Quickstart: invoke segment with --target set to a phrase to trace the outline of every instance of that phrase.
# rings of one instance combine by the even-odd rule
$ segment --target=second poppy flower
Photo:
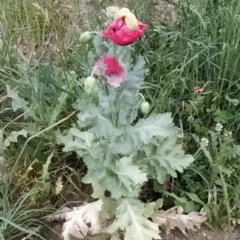
[[[107,79],[107,83],[111,86],[116,88],[120,86],[125,80],[125,72],[123,68],[115,58],[110,56],[104,55],[101,58],[96,61],[94,68],[94,74],[99,76],[99,75],[103,74]]]

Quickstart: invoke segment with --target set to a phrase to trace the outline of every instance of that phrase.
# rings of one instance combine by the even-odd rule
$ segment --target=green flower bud
[[[150,104],[146,101],[144,102],[142,102],[141,106],[141,110],[143,114],[147,114],[149,112],[150,108]]]
[[[94,88],[96,83],[96,79],[92,77],[87,77],[85,80],[84,84],[84,88],[86,93],[90,94]]]
[[[80,35],[79,41],[83,43],[88,43],[91,39],[92,37],[90,32],[88,31],[85,32]]]

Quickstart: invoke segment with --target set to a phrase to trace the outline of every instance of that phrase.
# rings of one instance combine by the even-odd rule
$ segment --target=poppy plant
[[[96,61],[94,68],[94,74],[98,76],[102,75],[103,74],[107,79],[107,83],[111,86],[116,88],[120,86],[125,80],[125,72],[123,68],[115,58],[110,56],[105,55]]]
[[[139,21],[138,20],[138,25],[136,29],[134,30],[130,30],[126,23],[125,18],[127,17],[122,17],[113,21],[109,26],[106,31],[102,31],[101,35],[111,40],[118,45],[123,46],[131,44],[137,40],[137,39],[143,35],[145,30],[146,30],[147,27],[148,26],[143,23]]]

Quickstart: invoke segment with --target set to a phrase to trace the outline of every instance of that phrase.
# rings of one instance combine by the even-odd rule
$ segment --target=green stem
[[[115,59],[116,57],[116,46],[114,42],[113,43],[113,55]]]
[[[136,96],[140,96],[142,98],[143,102],[146,102],[145,98],[141,93],[137,93]]]

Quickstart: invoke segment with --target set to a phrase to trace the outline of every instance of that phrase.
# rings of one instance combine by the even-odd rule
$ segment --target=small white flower
[[[219,133],[222,131],[223,127],[224,126],[220,123],[217,123],[215,126],[215,130]]]
[[[189,115],[187,119],[187,121],[191,122],[192,121],[194,120],[194,117],[190,115]]]
[[[182,128],[178,128],[178,138],[184,138],[184,133]]]
[[[232,136],[232,131],[229,131],[225,130],[224,132],[224,136],[228,138],[231,138]]]
[[[209,140],[207,138],[203,137],[202,139],[201,137],[201,142],[200,143],[202,147],[207,147],[209,143]]]
[[[146,69],[145,72],[145,74],[146,76],[150,74],[150,69]]]

